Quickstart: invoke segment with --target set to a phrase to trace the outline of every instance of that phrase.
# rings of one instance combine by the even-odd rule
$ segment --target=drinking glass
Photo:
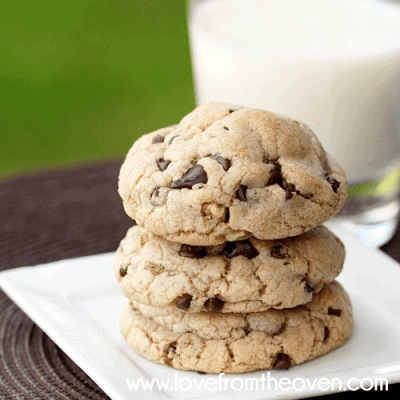
[[[345,171],[349,182],[348,200],[340,212],[333,220],[347,229],[367,245],[377,247],[387,242],[395,232],[399,217],[400,157],[399,126],[400,118],[400,7],[394,3],[372,0],[197,0],[188,2],[188,30],[197,105],[210,101],[220,101],[261,108],[302,120],[312,128],[326,150],[335,158]]]

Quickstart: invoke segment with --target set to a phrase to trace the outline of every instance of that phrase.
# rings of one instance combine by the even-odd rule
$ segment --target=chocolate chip
[[[248,187],[244,185],[240,185],[239,189],[236,192],[235,197],[239,199],[241,201],[247,201],[246,192]]]
[[[278,183],[281,178],[281,172],[275,168],[273,169],[272,169],[270,173],[270,177],[267,183],[266,182],[266,186],[269,186]]]
[[[171,184],[171,189],[179,189],[186,188],[191,189],[195,184],[202,183],[207,183],[208,178],[206,173],[204,169],[201,165],[196,164],[186,171],[182,177]]]
[[[170,359],[171,358],[176,354],[176,350],[177,342],[171,342],[167,347],[165,351],[166,355],[166,356],[164,359],[166,365],[171,366],[172,366]]]
[[[222,309],[224,305],[224,301],[220,299],[216,298],[211,298],[207,300],[204,305],[207,311],[212,313],[216,313],[222,310]]]
[[[296,188],[294,184],[289,183],[284,179],[282,178],[279,183],[279,180],[278,182],[283,189],[285,190],[286,194],[286,200],[288,200],[292,198],[294,193],[304,198],[305,199],[309,199],[313,197],[313,194],[303,194],[299,191]]]
[[[123,277],[127,275],[127,268],[125,268],[121,267],[119,271],[120,276]]]
[[[225,217],[224,222],[227,223],[228,223],[230,218],[230,214],[229,207],[226,207]]]
[[[280,259],[284,259],[288,257],[287,251],[286,253],[284,250],[284,246],[281,244],[276,244],[271,250],[270,255],[275,258]]]
[[[165,160],[162,158],[158,160],[157,159],[157,164],[160,170],[163,171],[167,168],[171,161],[167,160]]]
[[[280,182],[280,186],[285,190],[286,194],[286,200],[288,200],[292,198],[294,193],[304,198],[305,199],[309,199],[313,197],[313,194],[305,194],[299,193],[301,192],[297,190],[294,184],[289,183],[284,179],[282,178]]]
[[[215,155],[210,155],[210,159],[211,158],[215,160],[220,164],[221,164],[224,170],[227,171],[231,166],[231,162],[230,160],[225,158],[221,156]]]
[[[247,325],[247,326],[243,328],[245,335],[247,336],[251,331],[250,327]]]
[[[229,129],[227,126],[223,126],[223,127],[225,130],[229,130]]]
[[[231,109],[228,110],[229,113],[232,113],[236,110]]]
[[[308,293],[314,293],[315,290],[313,286],[311,285],[306,281],[305,287],[305,291]]]
[[[290,357],[284,353],[278,353],[278,354],[273,365],[273,369],[282,369],[286,370],[290,368],[292,364],[291,363]]]
[[[166,350],[167,354],[169,354],[171,352],[175,353],[176,351],[176,347],[177,343],[175,342],[173,342],[169,344]]]
[[[186,294],[181,295],[178,300],[176,304],[176,307],[182,310],[189,310],[192,298],[192,297],[190,294],[184,293]]]
[[[286,191],[286,200],[288,200],[292,198],[293,196],[293,192],[289,191]]]
[[[267,183],[266,182],[266,186],[272,185],[278,183],[279,185],[282,178],[281,171],[281,166],[278,161],[274,160],[266,160],[265,162],[269,164],[271,164],[275,167],[270,171],[270,177]]]
[[[205,375],[206,373],[207,372],[200,371],[196,371],[197,373],[201,375]]]
[[[206,251],[205,247],[201,246],[193,246],[185,244],[183,244],[180,249],[180,250],[178,254],[181,256],[191,258],[202,258],[206,256]]]
[[[223,253],[226,257],[231,258],[239,256],[243,256],[250,259],[257,257],[259,253],[252,243],[248,239],[242,241],[232,242],[228,242],[224,248]]]
[[[232,350],[229,345],[230,344],[227,344],[225,345],[228,352],[229,357],[234,360],[234,354]]]
[[[164,137],[162,136],[155,136],[152,140],[152,144],[159,143],[165,142],[164,141]]]
[[[285,190],[286,194],[286,200],[292,199],[294,192],[305,199],[309,199],[313,197],[313,194],[303,194],[299,192],[296,188],[294,184],[289,183],[282,177],[281,164],[276,160],[265,160],[266,163],[275,165],[274,167],[270,172],[270,177],[265,186],[269,186],[274,184],[278,184],[281,188]]]
[[[258,292],[259,296],[259,297],[263,297],[265,293],[266,289],[267,286],[264,283],[261,288],[260,288]]]
[[[325,342],[328,338],[330,334],[330,332],[328,327],[324,327],[324,333],[323,342]]]
[[[286,192],[286,200],[290,200],[295,192],[297,195],[302,197],[307,200],[312,198],[313,194],[312,193],[308,193],[304,194],[300,193],[293,184],[294,183],[288,183],[285,179],[281,178],[282,179],[278,179],[278,183],[282,189]]]
[[[329,175],[330,174],[325,174],[325,178],[331,186],[334,192],[337,193],[337,191],[340,186],[340,182],[339,182],[334,178]]]
[[[231,270],[231,266],[229,262],[225,264],[224,269],[224,275],[226,276]]]
[[[342,312],[341,309],[337,309],[330,307],[328,309],[328,315],[340,316],[338,317],[340,317]]]
[[[280,182],[280,186],[285,190],[286,194],[286,200],[288,200],[292,198],[293,197],[293,193],[297,193],[295,186],[293,184],[289,183],[283,178],[282,178]]]

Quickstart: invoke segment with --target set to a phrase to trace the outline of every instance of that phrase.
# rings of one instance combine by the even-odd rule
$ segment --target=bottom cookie
[[[153,361],[183,370],[191,370],[208,373],[238,373],[264,369],[285,369],[323,355],[342,345],[351,335],[353,324],[352,309],[349,297],[338,282],[332,282],[315,295],[311,302],[294,308],[277,310],[273,309],[261,312],[241,314],[233,313],[188,313],[184,311],[158,308],[131,302],[124,311],[120,323],[122,333],[128,343],[136,352]]]

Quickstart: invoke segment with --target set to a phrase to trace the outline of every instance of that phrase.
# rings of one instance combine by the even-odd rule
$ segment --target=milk
[[[380,1],[332,0],[212,0],[197,2],[191,10],[189,29],[197,102],[220,101],[263,108],[304,121],[313,129],[325,148],[343,167],[351,184],[377,178],[397,159],[400,152],[398,124],[400,103],[399,89],[400,63],[400,8]],[[393,99],[397,95],[397,105]]]

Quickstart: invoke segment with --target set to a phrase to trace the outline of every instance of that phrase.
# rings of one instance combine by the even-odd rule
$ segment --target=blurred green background
[[[143,134],[177,122],[195,106],[186,23],[185,0],[71,0],[65,1],[43,0],[16,0],[2,2],[0,17],[0,94],[0,127],[1,131],[0,154],[0,178],[11,174],[103,158],[124,156],[136,138]]]

